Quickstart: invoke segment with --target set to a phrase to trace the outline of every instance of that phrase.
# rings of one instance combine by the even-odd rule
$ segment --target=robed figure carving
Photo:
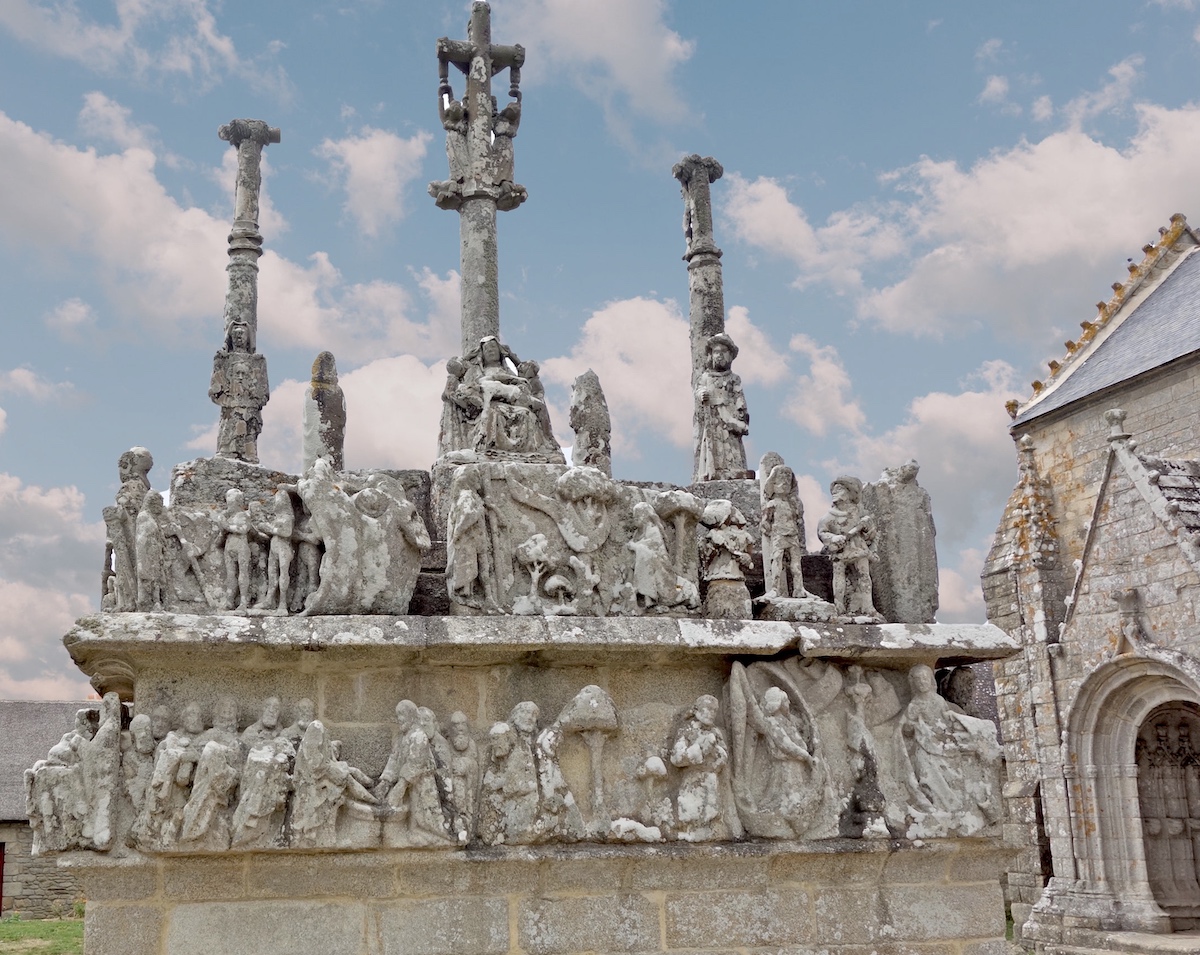
[[[695,481],[742,479],[748,476],[743,439],[749,431],[749,415],[740,377],[730,369],[739,349],[728,335],[722,332],[709,337],[705,349],[705,370],[697,376],[695,391]]]
[[[265,356],[254,351],[250,326],[243,322],[235,321],[227,329],[224,347],[215,354],[209,393],[211,400],[220,406],[217,454],[221,456],[258,464],[257,440],[262,428],[262,409],[270,397]]]

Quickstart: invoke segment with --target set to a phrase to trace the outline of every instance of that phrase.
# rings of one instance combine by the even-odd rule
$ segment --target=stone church
[[[1009,406],[1020,471],[982,575],[989,620],[1019,640],[1022,652],[996,665],[997,697],[1006,749],[1008,842],[1023,847],[1010,865],[1008,888],[1017,938],[1038,952],[1198,950],[1185,942],[1200,926],[1200,445],[1200,236],[1177,214],[1113,290],[1061,361],[1051,361],[1047,380],[1034,382],[1032,398]]]

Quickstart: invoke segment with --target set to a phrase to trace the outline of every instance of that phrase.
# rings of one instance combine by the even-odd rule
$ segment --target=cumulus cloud
[[[441,395],[447,373],[440,362],[427,365],[409,354],[379,359],[338,376],[347,405],[345,456],[347,468],[428,468],[436,457],[437,430],[441,412]],[[289,379],[274,387],[269,404],[264,409],[264,429],[258,446],[263,465],[298,474],[302,467],[302,420],[304,396],[309,383]],[[215,429],[203,433],[192,443],[198,450],[209,452],[215,441]]]
[[[153,139],[152,128],[138,124],[133,119],[131,110],[98,91],[93,91],[85,94],[83,107],[78,118],[79,125],[84,134],[96,140],[110,142],[122,150],[133,148],[149,149]]]
[[[1053,118],[1055,111],[1052,99],[1049,95],[1042,95],[1035,99],[1031,106],[1031,115],[1034,120],[1040,122],[1046,122]]]
[[[99,567],[103,549],[104,533],[102,524],[84,521],[84,496],[74,487],[44,488],[25,484],[15,475],[0,473],[0,696],[7,698],[79,698],[88,692],[86,681],[75,675],[60,641],[74,620],[95,607],[90,595],[99,585]]]
[[[344,208],[365,236],[374,237],[403,217],[405,194],[411,182],[419,176],[431,134],[421,131],[406,139],[388,131],[367,126],[359,133],[339,140],[325,139],[315,151],[316,155],[328,161],[335,176],[347,193]]]
[[[1112,78],[1097,90],[1087,92],[1069,101],[1063,109],[1071,128],[1078,128],[1091,119],[1126,106],[1132,98],[1134,85],[1141,77],[1141,69],[1144,59],[1141,55],[1133,55],[1121,61],[1109,69],[1108,75]]]
[[[13,394],[36,401],[60,400],[74,394],[74,385],[69,382],[53,382],[25,367],[21,367],[0,372],[0,393]]]
[[[798,376],[783,406],[782,414],[816,436],[825,436],[833,426],[855,434],[860,433],[865,421],[865,414],[853,394],[852,382],[834,346],[822,346],[807,335],[797,334],[790,340],[789,349],[808,361],[809,373]]]
[[[77,343],[84,341],[95,330],[97,319],[92,306],[78,297],[65,300],[44,316],[44,323],[63,341]]]
[[[609,303],[592,314],[583,325],[580,338],[568,355],[550,358],[541,363],[541,376],[547,383],[569,388],[577,376],[591,367],[598,375],[610,410],[614,452],[637,458],[637,438],[645,434],[664,439],[677,448],[690,450],[692,438],[689,326],[676,301],[638,297]],[[555,418],[561,428],[566,419],[561,415]]]
[[[975,52],[975,58],[978,63],[985,64],[997,61],[1003,49],[1003,41],[998,38],[990,38],[980,45]]]
[[[1000,75],[992,75],[987,78],[983,89],[978,97],[978,102],[986,104],[997,104],[1004,103],[1007,99],[1009,91],[1009,82],[1006,76]]]
[[[1139,249],[1176,210],[1200,207],[1200,183],[1180,158],[1200,152],[1200,106],[1173,108],[1144,104],[1134,106],[1137,129],[1125,145],[1113,146],[1081,129],[1082,119],[1119,103],[1136,69],[1134,60],[1114,66],[1112,84],[1061,109],[1068,124],[1037,141],[1024,140],[1009,149],[994,152],[968,166],[927,158],[883,176],[884,197],[832,215],[824,226],[815,225],[776,179],[762,178],[751,181],[732,174],[724,208],[738,240],[795,263],[798,288],[819,282],[855,297],[858,317],[902,334],[938,336],[987,323],[1006,336],[1044,344],[1069,334],[1076,321],[1093,316],[1079,301],[1079,288],[1108,289],[1115,265]]]
[[[1009,420],[1003,403],[1024,394],[1014,369],[1002,360],[986,362],[963,382],[959,393],[932,392],[913,399],[903,422],[880,435],[862,434],[855,439],[850,471],[874,480],[884,469],[914,457],[922,464],[918,480],[931,494],[938,528],[939,553],[950,556],[965,546],[976,546],[981,534],[990,534],[1016,479],[1016,459],[1007,429]]]
[[[91,271],[118,305],[122,321],[137,323],[139,331],[170,340],[193,340],[223,309],[228,222],[198,207],[182,205],[170,196],[156,175],[156,153],[137,146],[107,154],[66,144],[0,113],[0,163],[7,171],[0,179],[0,205],[8,212],[0,221],[0,236],[58,255],[77,256],[82,270]],[[350,361],[406,352],[428,359],[451,353],[458,331],[448,327],[446,279],[419,272],[413,279],[424,294],[437,296],[437,306],[424,317],[412,292],[397,282],[347,283],[327,254],[317,251],[301,264],[268,249],[260,260],[260,333],[262,341],[319,350],[337,339],[340,357]],[[80,335],[95,322],[90,307],[76,299],[62,304],[46,321],[62,335]],[[263,221],[281,227],[264,188]]]
[[[65,59],[73,60],[100,74],[131,76],[143,81],[164,79],[178,80],[181,87],[206,89],[230,74],[253,79],[258,86],[285,96],[289,88],[285,73],[272,59],[276,49],[269,49],[263,57],[250,57],[238,52],[232,39],[220,32],[208,0],[113,0],[114,23],[90,18],[74,0],[8,0],[0,5],[0,25],[19,41]]]
[[[504,35],[520,36],[528,51],[527,64],[522,72],[523,80],[534,83],[551,74],[567,75],[578,89],[601,105],[609,128],[621,141],[631,142],[629,115],[678,124],[689,112],[676,80],[676,69],[691,57],[695,45],[666,24],[666,0],[610,0],[604,3],[582,3],[575,0],[520,0],[505,10]]]
[[[738,346],[739,352],[735,369],[745,384],[760,384],[768,386],[777,384],[787,376],[790,370],[786,354],[757,326],[751,321],[747,307],[734,305],[727,311],[726,331]]]

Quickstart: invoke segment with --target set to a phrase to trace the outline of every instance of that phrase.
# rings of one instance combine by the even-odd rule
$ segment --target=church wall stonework
[[[84,898],[79,879],[71,870],[59,867],[54,857],[32,855],[33,831],[26,822],[0,823],[0,842],[3,846],[3,885],[0,893],[3,903],[1,915],[16,914],[23,918],[45,918],[68,917],[73,914],[75,905]]]

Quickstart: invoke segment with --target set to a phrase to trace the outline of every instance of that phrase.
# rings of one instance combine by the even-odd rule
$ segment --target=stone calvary
[[[724,312],[710,194],[721,165],[694,155],[679,162],[691,303],[695,470],[691,486],[626,482],[612,477],[610,416],[598,375],[582,372],[571,394],[572,461],[563,456],[535,360],[518,357],[500,336],[496,212],[517,209],[527,190],[513,181],[523,47],[493,44],[488,4],[474,3],[466,41],[438,40],[438,114],[446,131],[449,178],[429,185],[438,207],[459,212],[463,283],[461,354],[448,360],[436,460],[429,471],[356,470],[344,454],[345,429],[354,425],[331,351],[317,356],[304,408],[302,475],[261,466],[256,446],[269,393],[266,359],[257,349],[258,168],[262,149],[282,137],[263,121],[233,120],[220,133],[239,153],[225,320],[209,391],[221,414],[215,455],[176,465],[163,492],[152,487],[153,455],[139,446],[118,457],[119,493],[105,512],[101,613],[80,620],[64,642],[104,700],[25,775],[37,849],[78,870],[88,891],[88,952],[640,952],[705,949],[857,951],[882,941],[934,952],[996,952],[1003,939],[1000,755],[994,726],[939,696],[934,670],[1008,656],[1016,645],[992,625],[938,625],[933,514],[912,461],[871,484],[847,475],[832,482],[833,509],[816,524],[822,550],[809,554],[795,471],[773,452],[750,471],[744,443],[751,421]],[[508,103],[493,98],[492,77],[508,71]],[[450,67],[466,76],[458,99]]]

